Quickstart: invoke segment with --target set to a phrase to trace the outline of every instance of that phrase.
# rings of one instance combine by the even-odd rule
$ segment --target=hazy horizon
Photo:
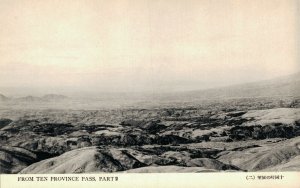
[[[166,0],[133,0],[93,1],[68,0],[64,1],[52,0],[40,1],[36,0],[20,1],[2,0],[0,4],[0,93],[6,94],[21,93],[20,95],[41,95],[49,93],[66,94],[137,92],[150,92],[154,93],[199,90],[252,82],[270,79],[295,73],[300,71],[299,60],[299,1],[295,0],[261,1],[238,1],[230,0],[226,1]]]
[[[282,81],[288,83],[295,84],[292,82],[299,81],[300,77],[300,72],[296,73],[277,77],[274,78],[242,83],[234,84],[224,85],[213,87],[198,89],[187,90],[167,91],[125,91],[111,92],[109,91],[103,92],[87,90],[79,90],[67,88],[60,88],[56,91],[52,90],[47,90],[43,88],[31,88],[21,87],[17,88],[9,87],[5,88],[0,86],[0,94],[1,94],[7,97],[24,97],[29,96],[42,97],[46,95],[52,94],[57,95],[64,95],[68,97],[82,98],[89,98],[94,99],[92,98],[110,97],[108,96],[115,97],[125,95],[125,98],[130,96],[134,98],[137,97],[142,97],[142,96],[146,97],[153,96],[151,97],[160,96],[169,96],[173,94],[182,94],[192,92],[210,91],[211,90],[228,89],[247,86],[249,84],[253,85],[254,84],[264,84],[269,83],[270,80],[275,85]],[[273,88],[268,88],[271,89]]]

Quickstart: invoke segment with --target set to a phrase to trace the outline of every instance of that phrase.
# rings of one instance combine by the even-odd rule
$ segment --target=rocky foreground
[[[13,113],[9,111],[2,111],[0,122],[0,173],[83,173],[116,172],[199,172],[234,171],[300,171],[300,108],[282,108],[247,110],[221,110],[211,111],[194,108],[178,109],[137,109],[116,111],[112,110],[92,111],[17,111]]]

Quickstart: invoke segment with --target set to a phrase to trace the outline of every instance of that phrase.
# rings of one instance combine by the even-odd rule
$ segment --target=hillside
[[[9,99],[9,98],[2,94],[0,94],[0,102],[3,101],[8,101]]]
[[[274,79],[257,82],[242,84],[225,87],[211,89],[205,90],[199,90],[187,92],[182,92],[172,96],[178,98],[182,97],[192,99],[200,98],[201,99],[215,99],[222,98],[220,99],[233,98],[242,98],[265,97],[300,97],[300,73],[292,75],[281,77]]]

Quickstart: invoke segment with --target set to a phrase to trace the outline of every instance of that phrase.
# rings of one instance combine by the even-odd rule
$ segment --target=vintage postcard
[[[300,0],[101,0],[0,0],[0,188],[31,187],[143,187],[300,187],[300,58],[299,54]]]

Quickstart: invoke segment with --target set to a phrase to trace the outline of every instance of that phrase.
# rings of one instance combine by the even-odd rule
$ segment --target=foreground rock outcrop
[[[240,151],[225,151],[219,154],[220,156],[218,160],[228,164],[232,164],[242,169],[249,171],[264,171],[277,170],[281,171],[286,170],[288,166],[293,166],[289,170],[297,171],[300,170],[300,162],[296,160],[300,157],[300,137],[289,140],[283,141],[281,143],[277,143],[267,144],[263,146],[259,147],[245,149]]]
[[[134,169],[128,170],[124,172],[129,173],[191,173],[208,172],[217,172],[217,170],[209,169],[208,169],[204,167],[191,167],[173,166],[149,166],[151,167],[146,167]]]
[[[29,165],[38,161],[36,154],[33,153],[27,150],[21,148],[15,147],[4,146],[0,146],[0,173],[17,173],[28,166]]]
[[[78,173],[101,172],[111,172],[122,171],[134,168],[146,166],[131,155],[125,150],[110,149],[106,150],[95,147],[87,147],[85,148],[77,149],[63,154],[57,157],[41,161],[37,163],[33,164],[26,168],[19,173],[58,173]]]
[[[146,171],[159,172],[163,171],[168,172],[175,170],[174,172],[188,172],[209,171],[240,170],[237,167],[223,163],[215,159],[203,158],[198,158],[192,159],[189,153],[185,152],[165,152],[162,156],[158,156],[153,153],[142,152],[137,150],[120,148],[112,148],[87,147],[78,149],[67,152],[59,156],[41,161],[33,164],[24,169],[19,173],[86,173],[109,172],[127,171],[131,172],[130,170],[138,168],[140,172]],[[165,169],[157,168],[157,165],[170,166]]]

